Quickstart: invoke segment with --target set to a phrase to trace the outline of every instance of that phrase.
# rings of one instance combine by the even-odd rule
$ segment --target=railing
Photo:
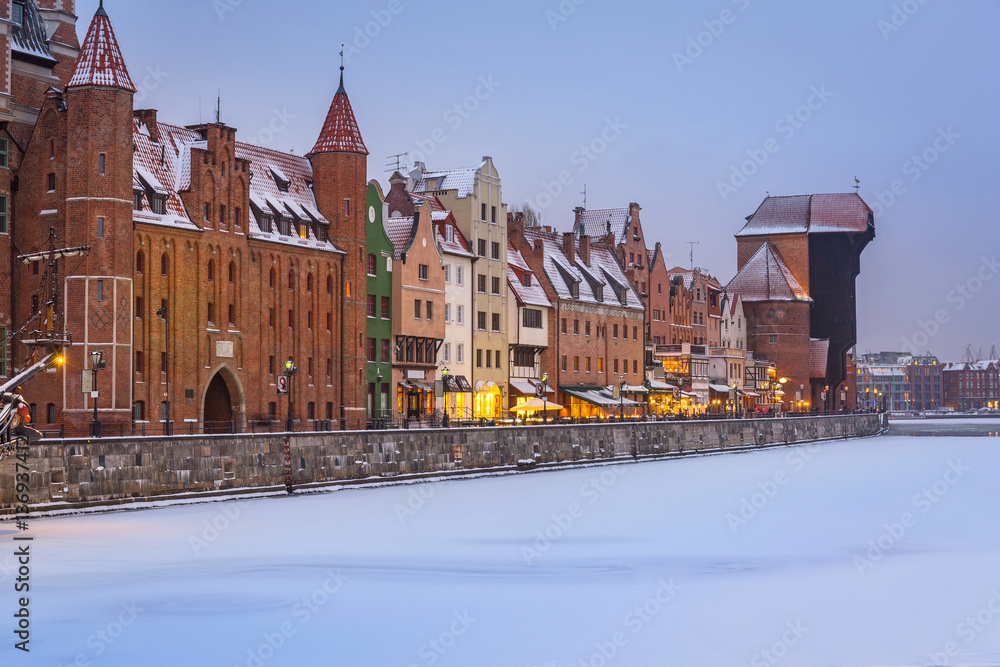
[[[881,413],[880,409],[870,410],[793,412],[780,413],[753,412],[738,414],[662,415],[617,415],[586,417],[547,416],[544,420],[539,416],[531,417],[526,422],[520,413],[504,412],[497,419],[473,418],[470,410],[462,420],[451,416],[446,420],[441,410],[429,415],[407,417],[398,415],[357,420],[311,420],[293,422],[293,433],[320,433],[344,431],[511,426],[603,424],[622,422],[637,423],[744,419],[748,420]],[[209,422],[133,423],[101,424],[99,437],[160,437],[206,435],[287,433],[286,423],[282,420],[250,420],[242,429],[237,422]],[[60,425],[46,424],[36,426],[46,439],[94,438],[92,425]]]

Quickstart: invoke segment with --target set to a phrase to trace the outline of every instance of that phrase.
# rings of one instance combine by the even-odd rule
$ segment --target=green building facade
[[[393,349],[392,344],[392,276],[394,249],[383,224],[383,193],[377,181],[373,180],[368,184],[366,217],[367,223],[367,361],[367,407],[369,419],[392,418],[391,394]]]

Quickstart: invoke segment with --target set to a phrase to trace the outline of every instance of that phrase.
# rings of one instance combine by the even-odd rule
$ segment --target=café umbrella
[[[533,398],[513,408],[513,411],[520,412],[538,410],[545,410],[549,411],[556,410],[561,410],[564,406],[551,402],[545,402],[537,398]]]

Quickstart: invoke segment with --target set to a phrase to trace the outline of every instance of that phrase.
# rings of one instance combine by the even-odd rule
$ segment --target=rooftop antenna
[[[219,90],[217,99],[216,122],[217,124],[221,124],[221,90]]]
[[[386,166],[386,172],[394,171],[397,172],[401,170],[402,162],[402,158],[408,156],[408,152],[404,152],[404,153],[392,155],[387,158],[389,161]]]
[[[857,193],[858,192],[859,192],[861,184],[861,181],[856,177],[854,179],[855,181],[855,185],[853,186]]]
[[[584,184],[583,193],[582,191],[583,197],[583,207],[586,211],[587,207],[587,186],[588,185]]]
[[[693,272],[695,266],[694,261],[694,252],[695,246],[700,245],[700,242],[687,242],[687,244],[691,246],[690,251],[690,257],[691,269]]]

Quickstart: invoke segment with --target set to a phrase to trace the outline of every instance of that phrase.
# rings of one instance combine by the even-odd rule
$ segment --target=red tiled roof
[[[808,295],[794,277],[783,260],[777,248],[769,242],[763,245],[729,284],[726,288],[727,292],[740,295],[744,302],[796,301],[811,301]]]
[[[69,82],[68,87],[89,85],[115,87],[133,92],[137,91],[130,76],[109,18],[102,5],[94,16],[81,49],[74,74]]]
[[[864,232],[868,229],[870,209],[857,193],[842,193],[775,197],[767,197],[736,237],[797,233]]]
[[[813,338],[810,342],[810,377],[813,379],[825,379],[827,375],[827,367],[829,351],[829,339],[818,340]]]
[[[343,84],[343,78],[341,74],[341,84],[333,100],[320,135],[310,154],[337,152],[356,153],[364,155],[369,154],[363,140],[347,94]]]

